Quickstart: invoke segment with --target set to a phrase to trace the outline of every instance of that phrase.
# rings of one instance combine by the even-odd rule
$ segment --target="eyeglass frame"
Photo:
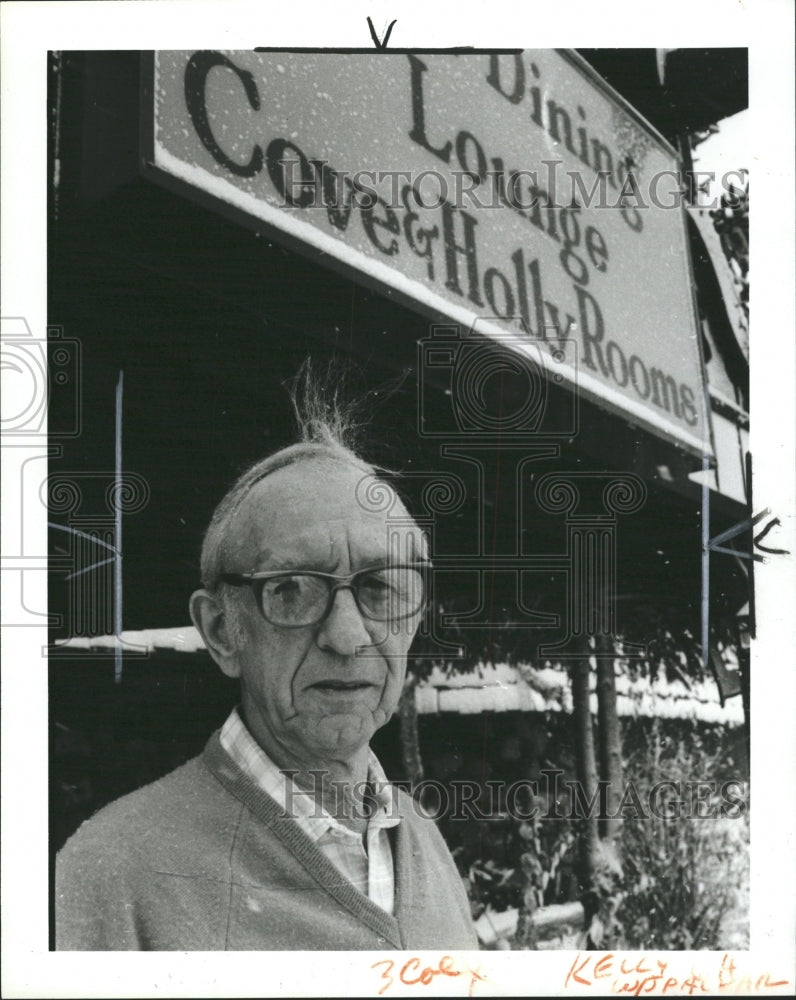
[[[428,560],[405,563],[373,565],[343,576],[309,569],[289,569],[243,573],[223,573],[218,576],[219,583],[235,586],[249,586],[254,596],[257,607],[262,618],[274,627],[288,629],[308,628],[320,625],[327,619],[333,607],[336,594],[340,590],[347,589],[351,591],[358,611],[362,617],[370,621],[387,622],[402,621],[421,613],[425,608],[428,597],[427,578],[433,564]],[[327,605],[319,618],[311,622],[293,625],[274,622],[267,618],[263,605],[262,592],[267,581],[271,579],[292,576],[304,576],[319,577],[327,581],[336,581],[329,588]],[[423,587],[423,597],[418,607],[414,610],[405,614],[383,618],[375,618],[362,609],[357,591],[352,587],[352,581],[358,576],[387,569],[413,569],[421,572]]]

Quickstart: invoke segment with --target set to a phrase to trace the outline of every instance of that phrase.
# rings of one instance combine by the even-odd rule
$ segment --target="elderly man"
[[[203,588],[191,596],[191,615],[213,658],[227,675],[241,679],[241,702],[199,756],[160,780],[111,804],[82,826],[59,854],[56,878],[57,949],[211,950],[354,949],[465,949],[478,947],[462,882],[439,832],[407,795],[388,784],[368,742],[395,712],[404,681],[408,651],[422,615],[426,561],[424,539],[387,483],[378,484],[388,502],[374,510],[364,503],[363,481],[373,482],[374,470],[322,429],[316,440],[292,446],[267,458],[241,477],[216,510],[202,552]]]

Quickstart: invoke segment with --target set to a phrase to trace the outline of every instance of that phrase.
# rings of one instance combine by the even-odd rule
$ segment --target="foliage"
[[[475,918],[488,908],[497,912],[521,906],[530,890],[534,907],[571,900],[578,892],[571,848],[576,829],[568,819],[554,817],[555,782],[546,779],[541,770],[559,771],[558,781],[574,780],[574,751],[571,734],[571,717],[563,713],[530,714],[515,712],[492,716],[472,716],[446,720],[442,717],[423,720],[425,776],[452,788],[455,781],[477,781],[481,790],[473,809],[485,814],[483,819],[471,814],[456,820],[450,808],[439,820],[440,828],[467,883]],[[537,780],[537,795],[532,795],[527,779]],[[538,815],[532,818],[534,806]]]
[[[577,878],[577,855],[581,835],[580,822],[567,816],[550,816],[551,799],[543,796],[545,781],[539,780],[539,798],[517,796],[512,817],[501,798],[498,818],[451,823],[444,816],[439,823],[467,883],[474,917],[515,907],[521,915],[514,948],[552,947],[535,941],[529,930],[529,917],[537,908],[581,899],[590,916],[589,943],[599,948],[686,950],[748,947],[749,826],[745,808],[728,808],[721,791],[722,783],[743,779],[742,766],[734,759],[733,744],[738,735],[724,728],[681,720],[622,720],[625,781],[633,784],[644,809],[641,816],[626,808],[615,854],[607,841],[600,841],[608,862],[600,866],[593,893],[585,896]],[[544,725],[548,738],[541,758],[524,773],[539,779],[539,766],[562,769],[561,783],[574,779],[573,757],[567,729],[568,716],[534,716],[534,725]],[[659,797],[661,817],[648,808],[653,787],[663,781],[679,782],[684,813],[696,782],[703,782],[701,811],[717,813],[711,818],[666,816],[674,793]],[[518,818],[517,810],[527,814],[532,803],[539,806],[536,820]],[[426,769],[427,775],[443,778],[433,766]]]
[[[620,635],[615,651],[632,677],[664,678],[668,681],[701,681],[711,674],[705,669],[698,632],[699,618],[697,611],[676,604],[641,600],[628,603],[623,610]],[[504,613],[507,622],[483,627],[449,625],[437,631],[450,648],[441,650],[435,635],[429,635],[428,622],[414,644],[415,657],[410,659],[409,672],[417,680],[426,679],[435,664],[450,674],[464,673],[475,670],[484,663],[530,664],[538,669],[546,664],[538,656],[539,631],[535,630],[521,631],[509,618],[509,613],[498,605],[493,612],[498,622]],[[736,642],[733,617],[715,611],[710,618],[710,646],[731,645]],[[466,602],[449,599],[435,607],[434,616],[439,622],[443,615],[466,609]],[[646,651],[644,656],[625,657],[623,643],[642,645]],[[542,610],[555,610],[552,605]]]
[[[739,171],[743,178],[743,185],[740,189],[731,184],[729,190],[722,195],[720,206],[715,210],[710,212],[714,226],[720,238],[722,248],[729,263],[736,283],[745,317],[748,323],[749,295],[749,181],[747,171]]]
[[[630,816],[624,819],[622,835],[623,878],[617,882],[607,907],[609,914],[604,930],[604,943],[612,948],[686,950],[748,947],[749,825],[745,806],[729,808],[721,792],[722,780],[733,771],[724,742],[702,736],[697,726],[674,734],[658,720],[654,720],[642,744],[627,756],[626,770],[636,786],[642,802],[648,803],[653,786],[665,780],[679,784],[680,796],[659,810],[662,815]],[[695,781],[702,782],[702,802],[695,806],[693,794]]]

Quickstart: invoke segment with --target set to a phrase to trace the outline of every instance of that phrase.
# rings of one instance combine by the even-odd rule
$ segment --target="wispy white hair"
[[[213,591],[219,586],[219,578],[227,569],[224,564],[225,544],[233,518],[252,488],[270,474],[280,469],[308,459],[323,458],[343,462],[360,470],[365,475],[377,475],[381,470],[362,459],[355,451],[357,435],[360,425],[356,420],[361,404],[344,400],[341,381],[332,365],[320,377],[313,371],[311,361],[307,359],[289,388],[290,396],[298,423],[299,441],[260,460],[241,475],[216,507],[204,537],[201,556],[201,573],[203,585]]]

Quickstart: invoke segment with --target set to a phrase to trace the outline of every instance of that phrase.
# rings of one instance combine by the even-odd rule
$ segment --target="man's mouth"
[[[322,692],[348,692],[364,690],[373,686],[371,683],[363,681],[350,681],[328,680],[314,683],[311,687]]]

